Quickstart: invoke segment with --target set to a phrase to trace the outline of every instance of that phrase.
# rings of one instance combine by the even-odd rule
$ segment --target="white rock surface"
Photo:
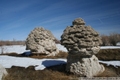
[[[59,54],[59,50],[57,48],[54,39],[55,41],[55,38],[50,31],[47,30],[43,28],[37,27],[39,28],[36,28],[32,31],[31,32],[28,36],[26,40],[26,49],[28,50],[32,50],[30,51],[34,54],[45,54],[49,56],[55,56],[58,52]]]
[[[97,75],[102,73],[105,69],[102,64],[101,66],[98,61],[98,59],[94,54],[92,57],[88,58],[79,58],[76,54],[77,57],[69,55],[68,58],[66,69],[66,70],[71,72],[79,76],[89,77],[89,78]],[[76,59],[73,59],[74,58]]]
[[[2,80],[3,77],[7,76],[8,73],[7,72],[5,68],[1,65],[0,66],[0,80]]]

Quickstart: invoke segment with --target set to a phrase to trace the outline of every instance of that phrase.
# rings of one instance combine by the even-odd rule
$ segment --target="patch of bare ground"
[[[67,58],[68,53],[63,51],[60,51],[57,55],[53,56],[41,55],[39,55],[35,54],[37,55],[34,54],[27,56],[21,54],[13,53],[0,54],[1,55],[6,55],[16,57],[24,57],[35,58],[39,59],[48,58],[54,59],[59,58]]]

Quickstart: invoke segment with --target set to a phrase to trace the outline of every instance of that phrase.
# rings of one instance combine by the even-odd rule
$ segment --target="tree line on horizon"
[[[101,35],[101,37],[103,44],[102,42],[102,46],[116,46],[119,41],[120,44],[120,34],[118,33],[111,33],[107,36],[108,35]]]

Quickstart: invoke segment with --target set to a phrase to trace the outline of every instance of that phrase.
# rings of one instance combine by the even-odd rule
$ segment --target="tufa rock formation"
[[[85,21],[84,23],[83,19],[79,18],[73,21],[73,26],[68,26],[64,31],[64,32],[61,37],[61,44],[65,46],[67,48],[69,55],[68,53],[67,62],[66,70],[80,76],[84,76],[91,77],[99,74],[103,72],[104,71],[104,67],[103,66],[99,64],[97,57],[94,55],[98,53],[100,49],[99,45],[102,44],[101,40],[98,33],[95,31],[89,26],[85,26]]]
[[[4,77],[8,75],[8,74],[5,68],[0,64],[0,80],[4,79]]]
[[[56,39],[49,30],[43,29],[45,28],[38,28],[40,27],[36,28],[32,31],[31,32],[28,36],[26,40],[26,50],[31,50],[32,54],[37,54],[35,53],[40,54],[44,54],[50,56],[55,56],[58,52],[59,54],[59,50],[57,48],[54,40]]]

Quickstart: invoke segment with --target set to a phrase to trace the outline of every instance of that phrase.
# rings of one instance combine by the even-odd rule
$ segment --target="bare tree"
[[[116,46],[117,43],[120,42],[120,34],[116,33],[111,33],[109,36],[105,35],[101,35],[101,37],[103,44],[101,45],[106,46],[107,46],[111,45]]]
[[[111,33],[109,37],[110,43],[115,46],[116,46],[116,43],[119,42],[120,42],[120,34],[116,33]]]

